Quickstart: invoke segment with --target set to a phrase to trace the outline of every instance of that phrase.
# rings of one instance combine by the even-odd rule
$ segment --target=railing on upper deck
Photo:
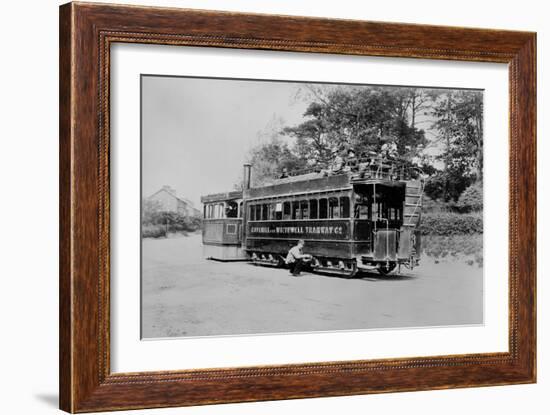
[[[315,173],[319,173],[324,170],[320,169],[322,168],[315,167],[317,168],[310,168],[295,170],[291,171],[287,173],[289,177],[291,177],[309,174]]]
[[[423,173],[420,168],[405,160],[391,159],[380,157],[365,157],[361,158],[351,159],[347,161],[346,165],[352,174],[352,181],[368,179],[392,180],[401,181],[405,181],[422,178]]]
[[[318,167],[292,171],[287,173],[289,178],[314,173],[323,173],[327,175],[335,175],[347,173],[351,173],[352,181],[357,180],[371,179],[390,180],[396,180],[403,181],[422,178],[423,173],[421,168],[405,160],[393,159],[382,157],[358,157],[345,160],[339,169],[330,168],[322,169]]]

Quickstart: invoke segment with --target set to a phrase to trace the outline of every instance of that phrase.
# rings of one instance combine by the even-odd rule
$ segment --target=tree
[[[439,131],[444,142],[444,150],[441,157],[447,167],[451,165],[457,167],[462,166],[463,171],[475,174],[477,181],[483,178],[483,97],[481,91],[473,91],[453,90],[446,93],[438,101],[433,110],[433,114],[436,118],[434,126]]]
[[[285,167],[288,171],[299,170],[306,167],[306,162],[294,154],[286,143],[279,137],[273,137],[267,142],[261,143],[250,151],[249,162],[252,166],[252,186],[258,186],[264,184],[279,176]]]
[[[369,151],[379,152],[381,147],[385,142],[392,141],[396,142],[399,155],[406,158],[416,153],[419,146],[425,143],[424,132],[410,125],[408,121],[412,101],[411,94],[412,89],[393,88],[369,86],[359,87],[335,87],[328,89],[309,87],[311,102],[304,114],[306,121],[296,126],[284,128],[283,133],[296,139],[296,151],[301,158],[315,160],[322,165],[329,164],[337,149],[343,144],[351,147],[358,153]],[[421,108],[418,103],[415,110]]]
[[[456,201],[464,190],[473,183],[483,179],[483,97],[481,91],[449,90],[437,97],[433,106],[432,113],[435,118],[433,126],[438,133],[436,140],[440,145],[441,151],[437,158],[443,165],[443,169],[431,178],[431,183],[426,187],[427,191],[445,201],[451,200]]]
[[[263,130],[258,133],[258,142],[249,152],[246,161],[252,165],[252,186],[258,186],[264,184],[279,176],[285,167],[289,171],[304,169],[307,165],[307,159],[298,156],[283,139],[281,132],[284,124],[283,119],[273,118]],[[241,189],[243,183],[238,183],[235,187]]]
[[[145,227],[162,229],[162,233],[163,237],[168,231],[176,232],[195,231],[202,227],[202,214],[198,211],[191,214],[186,214],[178,212],[168,211],[164,210],[162,205],[159,201],[146,198],[142,200],[142,225]]]
[[[153,224],[161,214],[163,209],[161,204],[158,200],[154,200],[146,198],[142,199],[142,224]]]
[[[456,204],[457,209],[463,212],[480,211],[483,209],[483,187],[481,181],[478,181],[472,185],[464,190],[464,191],[460,196]]]
[[[296,96],[307,103],[303,121],[297,125],[288,126],[281,120],[272,121],[260,135],[260,142],[250,151],[249,160],[253,165],[253,174],[254,185],[262,184],[278,176],[283,168],[297,170],[309,167],[325,168],[330,165],[342,145],[353,149],[357,155],[371,151],[378,154],[385,143],[391,142],[396,144],[398,157],[411,161],[421,166],[430,179],[426,186],[426,191],[432,198],[455,202],[466,188],[483,176],[483,96],[480,91],[450,90],[404,87],[315,85],[299,86]],[[427,125],[427,132],[418,126]]]

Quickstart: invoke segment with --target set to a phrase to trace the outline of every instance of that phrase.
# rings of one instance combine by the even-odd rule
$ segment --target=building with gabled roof
[[[175,190],[171,186],[165,185],[146,199],[149,201],[157,202],[161,211],[177,213],[183,216],[200,216],[201,212],[193,206],[193,203],[189,200],[178,196]]]

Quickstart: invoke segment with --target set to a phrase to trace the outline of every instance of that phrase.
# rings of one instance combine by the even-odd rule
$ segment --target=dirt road
[[[190,236],[164,239],[145,239],[143,244],[142,309],[142,330],[144,338],[161,337],[223,335],[409,327],[479,324],[483,322],[483,285],[482,268],[459,262],[444,262],[437,264],[425,257],[420,267],[399,276],[382,277],[377,274],[369,274],[357,279],[348,279],[305,273],[299,278],[292,277],[287,270],[257,267],[247,263],[221,263],[202,259],[201,235],[195,234]]]

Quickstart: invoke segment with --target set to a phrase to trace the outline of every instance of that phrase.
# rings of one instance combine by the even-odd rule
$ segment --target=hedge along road
[[[483,320],[483,271],[476,265],[468,265],[463,261],[453,260],[436,263],[428,258],[423,258],[420,266],[411,271],[403,269],[400,276],[381,277],[376,273],[362,274],[360,278],[346,279],[304,272],[301,278],[292,277],[287,270],[254,266],[247,262],[223,263],[202,259],[201,234],[162,239],[144,239],[142,250],[142,333],[144,338],[298,332],[481,324]]]

